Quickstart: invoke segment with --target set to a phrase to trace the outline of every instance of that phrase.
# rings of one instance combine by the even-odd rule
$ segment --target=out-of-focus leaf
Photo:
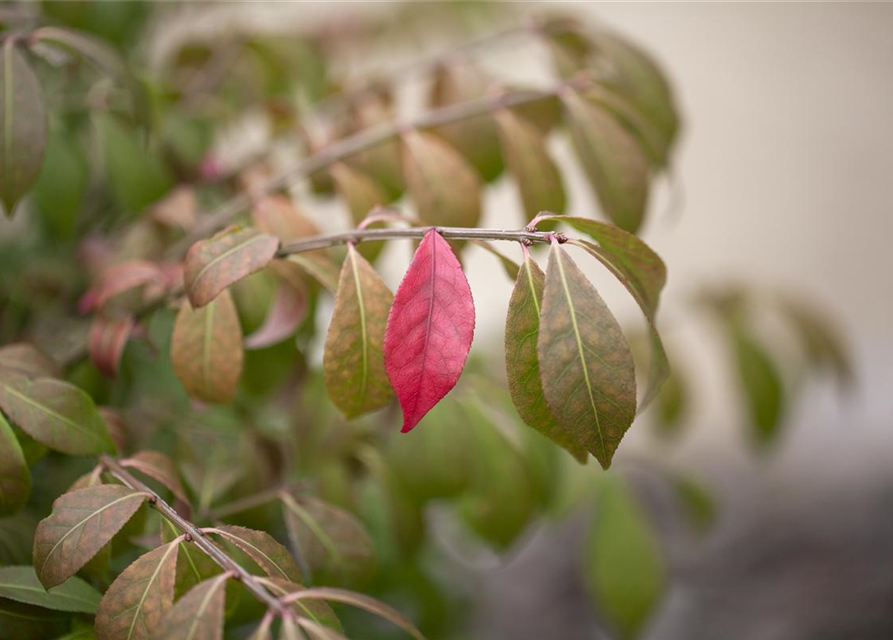
[[[93,318],[89,336],[89,348],[91,359],[100,371],[108,377],[116,377],[121,357],[132,332],[134,328],[134,319],[130,315],[110,320],[98,315]]]
[[[56,634],[64,633],[67,628],[70,615],[51,611],[46,609],[16,602],[10,600],[0,599],[0,640],[43,640]]]
[[[354,226],[359,225],[376,206],[383,205],[387,203],[387,197],[383,190],[368,176],[354,169],[344,163],[335,163],[329,170],[336,190],[344,201],[350,213]],[[367,242],[358,244],[357,250],[372,263],[384,248],[385,242]],[[373,227],[382,225],[377,222]]]
[[[31,554],[33,534],[36,528],[37,522],[35,518],[26,511],[22,511],[11,517],[0,518],[0,564],[11,565],[27,563],[31,561]]]
[[[475,245],[486,251],[498,259],[506,274],[511,280],[516,280],[520,268],[517,262],[506,256],[498,250],[490,243],[486,241],[470,241]]]
[[[237,281],[265,267],[273,258],[279,246],[279,241],[275,236],[259,232],[254,229],[234,226],[220,232],[212,237],[198,242],[191,247],[186,257],[184,277],[185,289],[194,308],[199,308],[209,303],[228,287]]]
[[[171,491],[177,499],[188,504],[189,500],[184,489],[175,465],[167,455],[158,451],[145,450],[139,452],[128,458],[121,460],[120,464],[124,467],[136,470],[157,481]]]
[[[22,509],[27,502],[31,491],[31,474],[20,444],[13,431],[1,413],[0,416],[0,516],[7,516],[15,514]]]
[[[688,519],[697,530],[702,532],[708,529],[716,519],[716,504],[708,490],[699,482],[687,475],[675,475],[671,480],[676,495]]]
[[[37,441],[51,449],[72,455],[83,455],[114,451],[114,445],[108,433],[103,420],[90,397],[80,389],[60,380],[45,378],[30,379],[20,374],[3,371],[0,375],[0,407],[8,418]]]
[[[527,256],[518,273],[508,308],[505,333],[505,352],[508,387],[514,404],[524,422],[569,451],[579,461],[585,464],[588,454],[586,447],[580,444],[558,422],[547,405],[544,395],[537,348],[540,329],[540,316],[545,276],[533,259]]]
[[[689,403],[689,392],[686,384],[675,364],[674,369],[662,386],[654,401],[654,413],[658,430],[662,435],[669,436],[677,435],[680,429],[684,426],[685,418]]]
[[[179,543],[172,542],[161,546],[143,555],[131,564],[116,578],[103,597],[96,615],[95,625],[98,640],[149,640],[153,632],[160,628],[173,604]]]
[[[635,417],[636,403],[636,385],[633,359],[620,326],[597,292],[558,243],[553,243],[545,282],[537,351],[546,402],[559,425],[573,441],[593,454],[604,468],[608,468],[621,439]]]
[[[604,213],[615,225],[634,234],[640,227],[646,214],[650,176],[650,164],[647,156],[635,138],[609,113],[602,108],[587,101],[576,92],[566,91],[561,95],[567,116],[567,124],[575,150],[591,184],[595,190]]]
[[[33,189],[33,201],[37,206],[48,229],[58,238],[70,238],[73,234],[88,182],[88,166],[80,148],[73,139],[62,131],[53,131],[48,138],[47,149],[41,170]]]
[[[96,286],[85,294],[81,301],[80,312],[87,313],[94,308],[128,311],[136,308],[162,292],[167,284],[165,274],[158,265],[144,260],[127,260],[110,266],[103,270]]]
[[[312,277],[324,287],[333,293],[337,291],[340,272],[339,266],[331,259],[327,253],[322,253],[314,251],[291,254],[287,258],[287,262],[297,265],[305,272]]]
[[[198,204],[195,191],[191,186],[181,185],[152,207],[151,216],[154,221],[160,224],[185,231],[191,229],[195,224]]]
[[[651,525],[627,487],[619,479],[605,477],[597,505],[596,517],[586,542],[585,577],[596,608],[624,640],[635,638],[643,630],[665,591],[666,572],[660,549]]]
[[[217,534],[243,551],[257,563],[265,573],[271,577],[292,581],[299,581],[301,577],[300,569],[287,549],[266,532],[230,525],[224,525],[205,531]]]
[[[853,386],[855,379],[853,364],[842,337],[828,319],[802,302],[791,300],[781,300],[781,307],[796,331],[805,351],[809,363],[817,368],[827,367],[834,373],[841,388],[848,390]]]
[[[503,109],[496,113],[496,121],[499,126],[500,139],[508,167],[514,178],[520,193],[526,221],[543,211],[563,212],[566,202],[565,193],[560,173],[547,148],[544,137],[534,125],[526,121],[511,110]]]
[[[341,624],[331,607],[322,600],[314,601],[305,601],[297,600],[293,606],[297,615],[308,618],[329,628],[339,631],[343,631]],[[277,597],[281,597],[306,589],[302,585],[297,583],[275,578],[262,579],[263,584]]]
[[[6,598],[20,602],[58,611],[86,613],[95,613],[102,595],[80,578],[72,577],[60,585],[46,591],[38,579],[33,566],[14,566],[0,567],[0,598]]]
[[[110,436],[114,443],[119,453],[127,451],[129,442],[129,431],[123,417],[116,410],[106,406],[99,406],[98,410],[103,418]]]
[[[145,148],[137,138],[134,132],[110,114],[103,113],[94,115],[104,155],[105,168],[115,199],[120,206],[130,213],[139,213],[149,205],[161,199],[168,191],[172,184],[171,176],[159,157],[153,150]]]
[[[737,322],[732,322],[729,327],[738,375],[740,380],[754,439],[758,445],[768,445],[778,436],[782,422],[785,400],[782,379],[776,365],[762,346]]]
[[[265,233],[276,236],[284,243],[304,237],[319,234],[319,229],[316,224],[297,208],[289,198],[279,195],[265,196],[257,202],[252,210],[252,219],[256,227]]]
[[[403,164],[408,188],[419,217],[425,224],[445,226],[476,227],[481,214],[481,185],[478,176],[462,155],[447,143],[430,133],[412,131],[403,135]]]
[[[6,368],[33,378],[42,377],[55,377],[59,375],[59,368],[53,360],[38,348],[28,343],[14,343],[0,347],[0,369]]]
[[[118,485],[100,485],[64,494],[55,501],[51,515],[40,522],[35,533],[33,554],[34,565],[41,583],[48,588],[61,584],[84,566],[132,517],[147,498],[146,494]]]
[[[366,577],[372,572],[375,562],[371,540],[361,523],[348,512],[314,498],[302,498],[300,502],[290,496],[283,496],[283,503],[285,519],[300,556],[310,569],[315,581],[326,582],[333,581],[341,583],[358,581]]]
[[[18,48],[19,38],[7,36],[0,50],[0,121],[3,125],[0,129],[0,199],[5,209],[7,216],[11,217],[19,200],[29,190],[39,174],[45,151],[47,135],[47,119],[42,91],[39,82],[30,65]]]
[[[503,160],[496,126],[491,115],[486,114],[437,127],[431,131],[446,140],[469,161],[485,181],[489,182],[496,178],[503,170]],[[469,60],[459,60],[439,65],[435,70],[431,89],[430,102],[432,108],[439,108],[480,98],[486,95],[489,81],[484,72]]]
[[[222,640],[223,636],[224,610],[226,594],[225,586],[229,576],[225,574],[204,581],[192,589],[177,602],[164,618],[153,639],[162,640]]]
[[[224,290],[214,301],[200,309],[193,309],[189,302],[184,300],[178,313],[172,336],[171,349],[171,359],[175,373],[190,396],[203,402],[224,403],[234,398],[242,370],[243,358],[242,333],[234,303],[228,290]]]
[[[403,190],[403,181],[399,143],[395,140],[389,139],[352,155],[344,162],[350,166],[373,178],[378,185],[386,192],[389,201],[399,198]],[[366,94],[351,107],[345,117],[342,134],[347,135],[387,122],[393,122],[395,115],[392,106],[393,100],[388,89],[378,89],[375,94]]]
[[[276,280],[276,290],[268,312],[261,326],[245,338],[244,343],[246,349],[262,349],[278,343],[293,335],[306,316],[308,303],[307,298],[308,294],[298,279],[287,279],[279,276]]]
[[[349,246],[347,256],[342,266],[333,314],[326,338],[323,365],[326,389],[335,404],[348,419],[381,408],[394,397],[385,369],[382,350],[387,322],[393,296],[370,264],[353,246]]]
[[[548,20],[540,26],[539,32],[543,37],[552,54],[554,65],[559,76],[566,79],[571,78],[590,66],[595,47],[590,36],[584,32],[581,25],[573,19],[560,17]]]

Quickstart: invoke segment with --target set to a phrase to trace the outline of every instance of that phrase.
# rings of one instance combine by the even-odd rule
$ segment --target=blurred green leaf
[[[72,577],[60,585],[46,591],[38,579],[33,567],[28,565],[0,567],[0,598],[7,598],[15,601],[58,611],[94,613],[99,605],[101,594],[80,578]]]
[[[33,189],[33,198],[47,227],[53,235],[61,239],[68,239],[72,237],[77,221],[77,215],[81,209],[88,181],[88,165],[81,149],[73,137],[61,130],[53,130],[49,137],[43,166]]]
[[[7,516],[15,514],[22,509],[27,502],[31,489],[31,474],[21,447],[12,429],[1,413],[0,416],[0,516]]]

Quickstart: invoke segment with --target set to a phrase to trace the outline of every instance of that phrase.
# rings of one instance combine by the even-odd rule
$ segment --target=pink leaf
[[[454,387],[463,369],[473,339],[475,315],[471,291],[460,264],[446,241],[433,229],[425,235],[419,246],[395,296],[388,320],[384,345],[384,358],[387,374],[405,414],[402,432],[408,432]]]
[[[244,345],[246,349],[261,349],[279,343],[294,334],[307,313],[307,293],[298,287],[300,280],[290,281],[279,277],[275,296],[269,311],[261,327],[245,338]]]
[[[116,377],[121,357],[134,327],[134,320],[132,316],[126,316],[112,320],[106,319],[101,316],[96,316],[93,321],[89,336],[89,350],[91,358],[98,369],[106,376],[112,378]]]

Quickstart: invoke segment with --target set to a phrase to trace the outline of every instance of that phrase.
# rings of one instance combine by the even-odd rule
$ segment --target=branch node
[[[564,244],[568,241],[568,237],[564,234],[560,232],[556,232],[552,234],[552,235],[559,244]]]

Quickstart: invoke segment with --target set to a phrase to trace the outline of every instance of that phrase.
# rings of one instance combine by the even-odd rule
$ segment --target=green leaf
[[[37,441],[51,449],[72,455],[81,455],[114,452],[114,445],[109,435],[102,417],[89,396],[81,390],[66,382],[49,378],[39,378],[32,380],[23,375],[0,371],[0,406],[7,417]]]
[[[716,505],[713,497],[703,485],[690,476],[684,475],[675,475],[671,480],[675,493],[685,513],[689,520],[699,532],[704,532],[712,525],[716,517]]]
[[[481,213],[481,185],[478,176],[462,155],[447,143],[430,133],[412,131],[402,136],[404,168],[408,189],[420,220],[428,225],[471,227],[477,226]]]
[[[384,365],[383,354],[383,342],[393,295],[369,263],[353,246],[348,246],[348,253],[341,270],[333,314],[326,338],[323,365],[326,389],[334,403],[348,419],[378,409],[392,401],[393,393]]]
[[[358,226],[376,206],[385,205],[388,199],[383,189],[379,187],[371,177],[352,168],[343,162],[334,164],[329,170],[335,188],[345,203],[350,213],[353,226]],[[374,262],[383,250],[386,243],[382,242],[363,242],[358,245],[357,249],[369,262]],[[381,228],[385,226],[380,221],[368,226],[371,228]]]
[[[522,204],[526,215],[525,220],[529,220],[543,211],[563,212],[566,204],[566,197],[560,172],[549,152],[544,136],[535,125],[525,120],[509,109],[502,109],[496,113],[496,121],[499,126],[500,138],[507,164],[514,178],[520,193]]]
[[[602,108],[589,102],[574,91],[565,91],[561,96],[567,115],[567,124],[574,147],[589,180],[595,190],[603,212],[613,223],[625,230],[634,233],[639,229],[646,213],[650,173],[650,164],[647,156],[636,139],[609,113]]]
[[[298,600],[292,605],[297,615],[315,621],[339,632],[343,631],[341,624],[331,607],[323,601],[315,601],[305,602]],[[302,585],[297,583],[275,578],[260,580],[277,598],[306,589]]]
[[[275,236],[259,232],[255,229],[232,226],[205,240],[200,241],[192,246],[186,256],[184,276],[184,286],[194,308],[203,307],[214,299],[224,290],[234,283],[268,265],[273,258],[279,246],[279,240]]]
[[[182,541],[179,544],[177,564],[175,595],[178,598],[198,584],[222,572],[222,568],[207,555],[192,544]],[[179,538],[182,533],[169,521],[162,516],[161,521],[161,540],[163,544],[167,544]]]
[[[191,590],[177,602],[164,619],[152,640],[222,640],[223,636],[224,611],[226,592],[225,586],[229,576],[223,574],[202,582]]]
[[[678,370],[678,366],[674,363],[674,368],[662,386],[654,401],[654,414],[657,428],[660,434],[669,437],[676,436],[684,426],[689,403],[689,393],[686,382]]]
[[[794,300],[782,300],[780,306],[797,333],[805,352],[808,363],[815,367],[830,369],[836,377],[840,387],[845,390],[851,389],[855,381],[855,376],[852,358],[842,337],[827,317],[802,302]]]
[[[312,277],[324,287],[333,293],[337,291],[339,280],[339,266],[331,259],[327,253],[322,253],[314,251],[289,255],[286,260],[290,263],[297,265],[306,273]]]
[[[46,591],[38,579],[33,566],[16,566],[0,567],[0,598],[6,598],[20,602],[58,611],[86,613],[93,614],[99,605],[101,594],[80,578],[73,577],[58,586]]]
[[[644,628],[664,593],[666,584],[666,571],[659,546],[649,522],[626,486],[618,478],[605,478],[597,505],[596,517],[586,542],[585,577],[596,608],[624,639],[634,639]]]
[[[204,530],[207,532],[216,533],[243,551],[268,575],[272,578],[279,578],[291,581],[300,581],[301,573],[294,559],[287,549],[266,532],[230,525],[223,525],[216,528]]]
[[[59,368],[52,359],[35,346],[28,343],[14,343],[0,347],[0,369],[9,369],[32,378],[43,377],[59,377]]]
[[[42,169],[33,188],[33,201],[37,206],[48,229],[58,238],[72,238],[79,213],[89,181],[89,168],[82,151],[71,136],[60,130],[50,133]]]
[[[754,439],[758,445],[767,445],[774,441],[780,432],[784,409],[784,389],[779,371],[767,351],[737,322],[732,322],[729,328],[738,374],[747,408]]]
[[[524,422],[567,450],[581,463],[585,463],[588,454],[586,447],[581,445],[558,423],[547,405],[544,395],[537,349],[540,327],[540,317],[545,276],[533,259],[527,256],[519,271],[509,304],[505,332],[505,352],[508,387],[514,404]]]
[[[118,485],[100,485],[64,494],[54,501],[52,514],[40,522],[35,533],[34,542],[33,563],[42,584],[48,588],[61,584],[79,570],[100,551],[136,512],[147,498],[146,494]]]
[[[50,611],[46,609],[8,600],[0,599],[0,640],[45,640],[58,634],[64,633],[68,626],[69,615]]]
[[[15,514],[23,508],[27,502],[31,491],[31,474],[21,447],[12,429],[1,413],[0,416],[0,516],[7,516]]]
[[[374,567],[374,552],[371,541],[363,525],[352,515],[346,511],[314,498],[302,498],[300,502],[286,494],[282,499],[285,519],[298,553],[309,568],[315,581],[353,582],[369,576]]]
[[[193,309],[188,300],[183,301],[174,326],[171,343],[171,359],[175,373],[190,396],[201,401],[215,403],[226,403],[235,396],[241,374],[244,355],[242,341],[242,333],[236,309],[229,291],[225,289],[214,301],[199,309]]]
[[[27,60],[17,48],[20,38],[7,36],[0,50],[0,199],[6,211],[7,216],[11,217],[19,200],[29,190],[39,174],[45,151],[47,134],[47,119],[42,91],[38,80]]]
[[[475,169],[485,181],[490,182],[502,173],[503,163],[499,135],[491,114],[483,114],[474,117],[436,127],[430,130],[445,140],[463,156]],[[469,60],[463,59],[440,64],[436,67],[431,86],[430,107],[437,108],[468,102],[485,96],[492,81],[479,67]]]
[[[159,547],[141,556],[124,570],[111,585],[103,597],[96,615],[95,626],[98,640],[149,640],[153,631],[159,628],[173,605],[179,542],[172,542]]]
[[[604,468],[608,468],[618,444],[635,417],[636,401],[636,386],[633,360],[625,338],[618,323],[594,288],[562,248],[553,241],[545,283],[537,351],[546,402],[559,425],[575,443],[594,454]]]

